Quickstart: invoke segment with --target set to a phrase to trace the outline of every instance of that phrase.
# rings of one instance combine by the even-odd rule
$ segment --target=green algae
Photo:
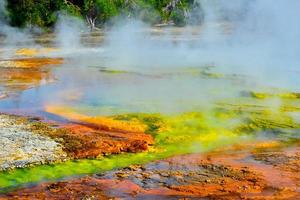
[[[112,155],[97,159],[88,159],[68,161],[61,163],[49,165],[42,165],[34,167],[22,169],[17,169],[0,173],[0,187],[3,192],[9,189],[32,183],[39,183],[45,181],[58,180],[70,177],[99,173],[136,164],[142,164],[176,155],[200,152],[205,152],[233,144],[258,140],[257,139],[258,134],[271,132],[273,138],[275,133],[277,138],[289,142],[296,140],[299,141],[299,136],[298,132],[300,125],[288,113],[282,109],[275,110],[270,106],[260,100],[251,100],[247,99],[247,101],[220,103],[216,104],[215,108],[211,110],[185,113],[174,115],[151,114],[139,113],[132,113],[112,116],[115,120],[132,121],[140,121],[148,127],[146,132],[154,137],[156,143],[146,152],[133,154],[127,153],[116,155]],[[291,111],[294,108],[292,104],[286,103],[280,106],[289,106]]]
[[[9,188],[17,187],[25,184],[36,183],[48,180],[57,180],[65,178],[87,174],[99,173],[117,168],[125,167],[134,164],[142,164],[176,155],[198,152],[205,152],[220,147],[244,140],[252,139],[252,137],[243,135],[239,133],[232,132],[223,128],[217,123],[217,119],[206,118],[204,113],[187,113],[176,116],[163,116],[156,114],[131,114],[120,116],[114,116],[120,120],[139,120],[143,122],[149,127],[148,131],[155,136],[155,145],[146,152],[133,154],[127,153],[123,154],[106,156],[101,159],[88,159],[68,161],[59,164],[43,165],[22,169],[17,169],[0,173],[0,187],[4,191]]]
[[[147,125],[147,129],[146,129],[145,133],[149,134],[155,137],[159,131],[160,128],[163,127],[164,123],[164,118],[159,114],[152,114],[136,113],[132,113],[130,114],[118,115],[114,116],[114,119],[119,120],[126,121],[137,120],[141,122],[146,125]]]
[[[294,92],[290,92],[274,93],[260,92],[256,92],[253,91],[249,92],[249,95],[254,98],[261,99],[274,98],[291,99],[300,99],[300,93]]]
[[[103,68],[103,69],[98,70],[103,73],[112,74],[128,74],[132,72],[122,70],[118,70],[114,69],[116,70],[111,70]]]
[[[189,143],[181,144],[180,148],[178,148],[178,142],[176,146],[175,144],[166,146],[166,148],[160,150],[158,149],[152,152],[148,152],[133,154],[128,154],[112,155],[99,160],[94,159],[86,159],[82,160],[68,161],[63,163],[50,165],[42,165],[30,168],[20,169],[16,169],[11,171],[5,172],[1,172],[0,179],[0,188],[2,188],[0,191],[5,192],[13,187],[17,187],[26,184],[36,183],[44,181],[54,180],[58,180],[67,177],[71,177],[89,174],[98,173],[118,168],[122,168],[134,164],[144,164],[148,162],[170,157],[170,156],[184,154],[194,152],[191,148],[186,148],[189,147]],[[232,140],[233,138],[236,142],[241,140],[239,137],[234,137],[224,143],[224,137],[217,137],[212,136],[213,141],[210,143],[206,143],[211,139],[206,137],[204,146],[201,147],[201,152],[209,151],[215,148],[220,147],[233,142]]]

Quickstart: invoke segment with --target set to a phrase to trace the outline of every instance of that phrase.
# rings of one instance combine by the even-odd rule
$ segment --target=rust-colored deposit
[[[104,181],[95,179],[88,178],[86,179],[81,179],[68,182],[62,182],[50,184],[42,184],[41,186],[34,188],[30,188],[0,197],[1,200],[10,199],[15,199],[30,200],[37,199],[50,200],[54,200],[61,199],[59,200],[82,199],[95,199],[100,200],[109,199],[107,195],[105,195],[103,191],[103,187]]]
[[[93,127],[77,124],[69,124],[61,125],[61,128],[57,129],[48,128],[44,123],[37,122],[37,123],[31,125],[32,131],[38,130],[38,133],[42,135],[46,135],[52,138],[62,144],[65,151],[68,153],[69,157],[78,159],[83,158],[94,158],[105,155],[122,153],[123,152],[130,152],[134,153],[144,151],[148,149],[149,145],[152,145],[154,141],[151,135],[146,134],[142,132],[127,132],[107,131]]]
[[[147,164],[142,166],[138,165],[130,166],[126,168],[101,174],[55,183],[48,183],[25,189],[21,189],[2,196],[3,199],[51,199],[55,198],[60,199],[80,199],[84,198],[89,199],[113,198],[120,199],[219,199],[248,199],[257,200],[268,199],[272,200],[283,199],[295,200],[300,199],[299,161],[300,157],[300,150],[298,145],[292,148],[279,147],[273,148],[268,148],[266,143],[254,145],[246,145],[243,149],[239,150],[240,146],[230,149],[222,150],[203,155],[198,154],[194,154],[179,156]]]
[[[64,140],[63,145],[72,158],[92,158],[109,154],[115,154],[123,152],[130,152],[134,153],[147,150],[149,145],[153,145],[154,141],[151,135],[145,133],[148,126],[136,120],[127,121],[117,120],[111,117],[98,116],[92,117],[77,113],[70,108],[66,107],[52,106],[48,105],[45,109],[48,113],[54,114],[72,121],[73,122],[62,126],[66,131],[64,132],[57,132],[53,135],[49,135],[54,139],[61,138]]]

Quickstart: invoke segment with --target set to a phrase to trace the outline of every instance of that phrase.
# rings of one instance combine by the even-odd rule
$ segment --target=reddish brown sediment
[[[275,145],[272,141],[270,145],[266,143],[245,145],[243,149],[239,150],[240,146],[230,149],[217,151],[206,154],[194,154],[178,156],[163,160],[150,163],[142,166],[137,165],[118,170],[68,181],[53,183],[46,183],[35,187],[19,190],[2,196],[2,198],[10,198],[21,199],[24,197],[28,199],[33,198],[41,199],[47,195],[50,197],[54,196],[58,199],[64,199],[67,194],[71,198],[77,198],[79,195],[91,198],[94,194],[94,191],[107,195],[106,197],[120,199],[227,199],[246,199],[257,200],[268,199],[272,200],[283,199],[295,200],[300,199],[299,174],[298,168],[300,151],[298,147],[285,149],[286,148],[268,148]],[[260,153],[264,152],[269,154],[258,157],[257,153],[257,147]],[[68,192],[66,193],[63,187],[67,188]],[[280,156],[277,155],[280,150]],[[57,188],[51,190],[48,188]]]
[[[103,191],[104,191],[105,180],[100,180],[93,178],[85,178],[81,179],[62,182],[47,184],[43,184],[38,187],[29,188],[5,195],[0,196],[0,200],[12,199],[25,200],[41,199],[44,200],[54,200],[61,199],[59,200],[82,199],[97,199],[101,200],[112,199],[105,195]]]
[[[42,184],[36,187],[16,191],[2,196],[2,198],[13,199],[33,199],[31,198],[43,199],[46,195],[50,199],[49,197],[54,196],[58,199],[64,199],[66,195],[72,198],[78,197],[79,195],[89,197],[94,195],[91,191],[96,190],[109,196],[119,199],[127,198],[132,199],[160,199],[176,197],[180,197],[184,198],[189,197],[199,198],[204,197],[209,197],[212,195],[219,196],[228,195],[235,196],[235,192],[241,190],[251,192],[261,192],[260,180],[252,176],[250,172],[241,172],[245,174],[245,181],[236,180],[226,177],[222,178],[218,175],[221,171],[232,170],[229,168],[223,168],[223,166],[218,166],[217,169],[210,168],[210,165],[199,166],[199,170],[206,166],[208,170],[204,172],[193,169],[193,172],[186,173],[186,179],[181,181],[180,174],[182,169],[173,170],[169,168],[165,170],[158,170],[146,169],[139,171],[131,169],[122,172],[122,176],[120,171],[116,171],[112,176],[112,178],[101,177],[87,177],[76,180],[67,181],[55,183]],[[171,180],[175,176],[169,173],[177,173],[177,180],[174,180],[173,183],[169,183],[165,180]],[[129,180],[138,175],[141,175],[139,184],[136,180]],[[60,186],[68,186],[68,193],[65,195],[64,190]],[[247,181],[254,179],[258,182]],[[163,178],[160,180],[156,178],[159,176]],[[86,186],[90,186],[88,190],[85,189]],[[233,171],[229,173],[239,173],[237,172]],[[259,186],[254,187],[254,183]],[[49,188],[54,188],[53,190],[49,190]],[[175,168],[174,164],[171,165]],[[129,176],[125,177],[124,174]]]
[[[116,154],[124,152],[129,152],[134,153],[144,151],[148,149],[149,145],[152,145],[154,141],[153,140],[152,136],[144,133],[124,132],[105,131],[92,128],[82,125],[71,124],[61,125],[60,128],[55,131],[47,129],[44,124],[39,122],[31,126],[33,130],[37,129],[42,130],[39,134],[48,136],[62,144],[63,148],[67,152],[69,157],[77,159],[84,158],[94,158],[100,156],[112,154]]]
[[[92,117],[80,114],[64,107],[50,106],[46,106],[46,111],[72,121],[73,122],[60,126],[67,131],[51,132],[50,137],[56,140],[62,139],[62,145],[64,146],[70,157],[78,159],[79,158],[93,158],[104,155],[112,154],[116,154],[124,152],[129,152],[134,153],[144,151],[148,149],[148,147],[154,143],[153,137],[150,135],[145,133],[148,126],[136,120],[124,121],[115,119],[111,117],[106,117],[100,116]]]
[[[62,137],[70,137],[75,141],[79,141],[78,146],[71,147],[68,152],[72,157],[77,158],[91,158],[103,155],[114,154],[125,152],[130,152],[134,153],[144,151],[148,149],[148,146],[153,144],[153,139],[150,135],[143,133],[123,132],[103,131],[80,125],[70,125],[63,127],[69,131],[66,131],[67,135]],[[70,144],[71,140],[68,140],[68,144]]]
[[[290,185],[295,187],[296,188],[300,191],[300,147],[296,147],[292,148],[288,148],[280,151],[270,152],[255,152],[257,151],[252,152],[254,159],[267,165],[272,166],[272,168],[277,170],[281,172],[281,173],[285,178],[280,180],[279,183],[286,179],[290,180]]]
[[[195,154],[179,156],[155,162],[142,166],[131,166],[127,168],[96,175],[53,183],[45,183],[34,187],[18,190],[2,196],[3,199],[91,199],[122,198],[135,199],[170,199],[191,198],[198,199],[202,198],[209,199],[300,199],[300,189],[299,162],[300,152],[299,148],[286,148],[278,140],[258,143],[236,145],[206,154]],[[57,129],[38,122],[30,126],[35,133],[48,136],[62,145],[63,149],[68,155],[68,159],[94,158],[106,155],[127,152],[135,153],[147,150],[154,142],[152,137],[145,133],[148,127],[138,120],[119,120],[115,118],[98,116],[94,117],[86,116],[68,108],[57,106],[47,105],[46,111],[69,120],[70,123],[62,125]],[[0,81],[4,81],[3,85],[11,90],[22,90],[40,85],[44,80],[48,81],[52,79],[49,69],[42,67],[51,64],[60,64],[60,60],[52,61],[45,59],[21,59],[13,61],[16,67],[1,68]],[[268,129],[277,128],[299,128],[284,118],[282,120],[264,119],[264,115],[260,116],[253,120],[255,126]],[[81,98],[74,93],[66,96],[71,99]]]
[[[71,124],[43,123],[39,117],[30,117],[32,118],[2,114],[0,122],[0,135],[1,143],[0,147],[1,151],[0,155],[0,171],[8,170],[16,168],[23,168],[35,165],[63,162],[72,159],[94,158],[112,154],[117,154],[125,152],[135,153],[147,150],[150,145],[154,143],[152,136],[144,133],[120,132],[105,131],[91,128],[81,125]]]

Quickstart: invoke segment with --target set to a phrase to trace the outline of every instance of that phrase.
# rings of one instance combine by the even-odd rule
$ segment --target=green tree
[[[92,30],[98,25],[104,24],[117,15],[123,15],[129,18],[136,18],[152,24],[163,22],[174,21],[176,25],[181,26],[186,24],[189,17],[194,19],[195,16],[199,19],[197,22],[201,21],[202,15],[196,15],[198,13],[192,12],[196,4],[199,8],[199,1],[193,0],[7,0],[8,15],[11,25],[20,27],[31,26],[50,27],[54,25],[57,20],[58,12],[66,12],[74,16],[85,18]],[[194,13],[193,17],[190,13]]]
[[[96,0],[96,4],[99,10],[99,17],[100,23],[103,23],[109,20],[113,17],[117,16],[119,12],[118,13],[118,9],[115,3],[117,2],[113,0]]]
[[[63,4],[63,0],[8,0],[7,4],[8,12],[9,10],[10,23],[15,26],[23,27],[29,25],[29,26],[33,25],[42,26],[40,27],[52,26],[55,22],[57,18],[56,13],[58,11],[62,8]]]

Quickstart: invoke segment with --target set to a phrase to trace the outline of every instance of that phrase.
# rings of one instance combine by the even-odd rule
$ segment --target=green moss
[[[23,184],[39,182],[45,180],[55,180],[70,176],[88,174],[101,172],[134,164],[141,164],[175,155],[197,152],[203,152],[239,141],[244,138],[242,134],[237,134],[220,127],[214,120],[202,113],[193,112],[174,116],[162,116],[158,114],[131,114],[114,116],[114,118],[120,120],[139,120],[148,126],[147,132],[155,136],[155,145],[147,152],[132,154],[122,154],[105,157],[99,160],[88,160],[90,159],[71,161],[53,165],[45,165],[22,169],[17,169],[12,171],[0,173],[0,187],[3,188],[15,187]],[[38,123],[31,126],[33,130],[45,130],[45,132],[39,134],[46,134],[51,137],[56,136],[57,132],[53,132],[42,124]],[[73,141],[64,137],[65,142],[64,145],[68,145],[67,141]]]
[[[149,114],[145,113],[132,113],[112,116],[114,119],[128,121],[139,121],[148,126],[147,133],[154,135],[155,144],[147,152],[132,154],[123,154],[106,156],[100,159],[89,159],[69,161],[59,164],[38,166],[24,169],[18,169],[7,172],[0,173],[0,186],[4,191],[8,188],[30,183],[36,183],[47,180],[57,180],[66,177],[97,173],[128,166],[134,164],[143,164],[152,161],[165,158],[176,155],[199,152],[204,152],[236,143],[255,141],[258,135],[262,133],[266,134],[271,133],[272,137],[287,144],[298,142],[300,137],[298,133],[300,126],[294,119],[285,112],[281,110],[274,110],[267,105],[260,104],[256,101],[243,101],[239,98],[240,102],[235,104],[230,102],[217,104],[216,108],[211,110],[205,111],[191,112],[174,115]],[[39,134],[46,134],[55,138],[57,133],[42,124],[32,124],[32,130],[45,130],[45,132]],[[72,139],[68,138],[63,138],[67,141],[71,141],[69,148],[76,147],[81,144],[72,145]],[[69,146],[65,142],[64,145]],[[287,104],[292,107],[292,104]]]
[[[52,165],[43,165],[30,168],[20,169],[13,170],[8,172],[0,172],[0,188],[2,188],[0,191],[5,192],[11,188],[20,186],[24,184],[32,183],[36,183],[41,181],[52,180],[57,180],[65,177],[85,175],[86,174],[98,173],[110,170],[117,168],[122,168],[134,164],[143,164],[152,161],[169,157],[173,155],[176,155],[188,153],[195,150],[190,148],[187,143],[182,143],[182,140],[177,140],[176,142],[157,149],[154,151],[147,152],[134,154],[126,154],[114,155],[106,157],[100,160],[91,160],[87,159],[83,160],[69,161],[63,163]],[[209,151],[210,150],[228,144],[229,140],[224,142],[224,137],[219,137],[217,138],[213,137],[211,138],[206,138],[205,143],[201,148],[201,152]],[[235,140],[239,139],[236,136]]]

